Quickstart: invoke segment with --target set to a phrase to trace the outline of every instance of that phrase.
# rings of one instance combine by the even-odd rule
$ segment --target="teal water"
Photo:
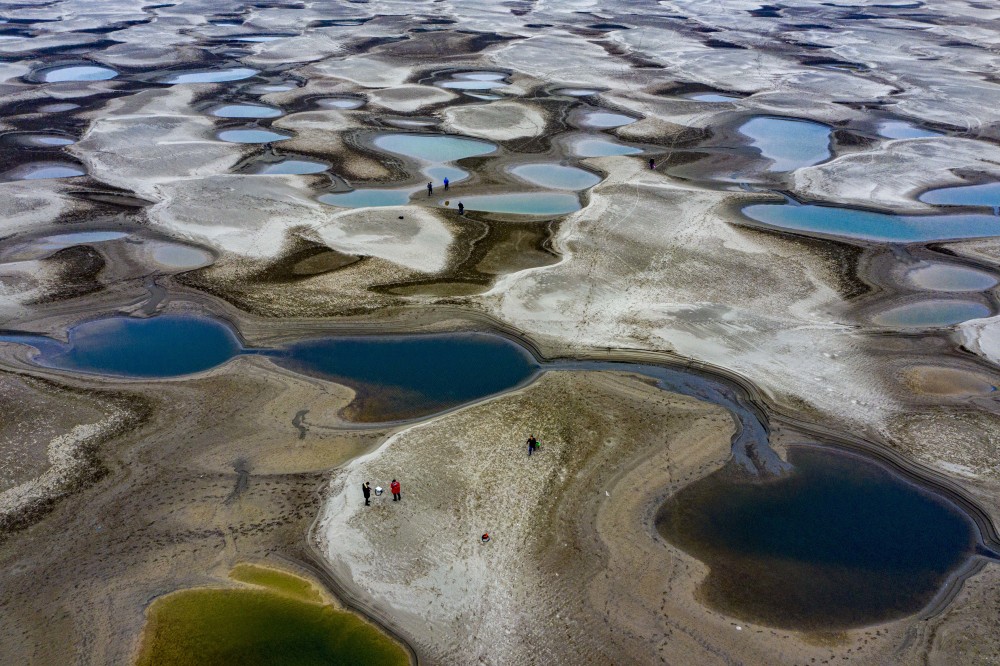
[[[579,199],[575,194],[552,192],[529,192],[521,193],[472,196],[460,198],[467,211],[474,211],[530,215],[560,215],[579,210],[581,206]],[[449,206],[456,209],[459,199],[452,197]]]
[[[919,200],[934,205],[957,206],[977,206],[995,208],[1000,208],[1000,182],[935,189],[925,192],[919,196]]]
[[[922,262],[906,273],[906,281],[911,285],[920,289],[949,292],[964,292],[968,291],[981,292],[992,288],[997,285],[998,281],[994,276],[986,272],[957,265],[935,262]]]
[[[817,233],[884,242],[924,242],[937,240],[986,237],[1000,235],[1000,217],[989,215],[930,215],[926,216],[898,215],[831,206],[786,204],[753,204],[742,209],[742,213],[749,219],[782,229]]]
[[[831,132],[829,126],[805,120],[770,117],[754,117],[739,127],[739,132],[751,139],[751,145],[760,150],[761,154],[772,162],[769,171],[787,171],[824,162],[832,156],[830,148]]]
[[[43,366],[86,373],[141,378],[156,378],[182,376],[210,369],[224,363],[240,352],[242,345],[229,327],[212,318],[174,315],[165,315],[144,319],[121,317],[112,317],[80,323],[69,330],[67,344],[46,337],[27,335],[0,335],[0,341],[17,342],[35,347],[40,353],[34,361]]]
[[[182,71],[169,74],[160,79],[161,83],[170,84],[215,83],[237,81],[252,77],[259,73],[259,70],[243,67],[233,67],[219,70],[202,70]]]
[[[262,175],[302,175],[320,173],[329,169],[331,165],[321,162],[308,160],[292,159],[285,159],[278,162],[270,163],[263,165],[255,172]]]
[[[971,521],[939,497],[930,494],[870,460],[842,452],[812,447],[792,447],[788,453],[795,470],[790,475],[764,483],[742,482],[723,469],[678,491],[659,511],[657,529],[669,541],[708,564],[711,570],[700,591],[709,604],[737,617],[791,630],[836,631],[918,612],[931,600],[949,573],[971,556],[977,539]]]
[[[354,208],[395,206],[406,205],[409,201],[412,190],[362,188],[343,193],[330,193],[319,196],[318,200],[324,203],[336,206]]]
[[[980,302],[938,299],[931,299],[907,304],[886,310],[873,318],[873,323],[881,326],[907,328],[922,328],[945,327],[973,319],[988,317],[991,313],[990,308]]]
[[[593,173],[579,168],[550,163],[540,163],[536,164],[526,164],[513,167],[509,170],[513,175],[529,183],[547,188],[578,191],[593,187],[601,181],[601,177]]]
[[[581,158],[610,156],[631,155],[642,153],[643,151],[637,147],[625,145],[605,138],[590,137],[586,138],[580,138],[572,140],[570,144],[570,149],[573,155]]]
[[[118,76],[118,72],[108,67],[88,65],[75,65],[59,67],[43,70],[40,74],[41,81],[48,83],[56,82],[87,81],[100,81],[113,79]]]
[[[225,118],[275,118],[283,115],[284,111],[278,108],[269,106],[253,104],[227,104],[215,108],[210,112],[213,116]]]
[[[224,141],[236,143],[246,143],[250,144],[259,143],[268,143],[281,141],[289,139],[292,135],[275,131],[255,128],[248,128],[244,129],[236,129],[224,130],[217,133],[218,138]]]
[[[334,337],[307,339],[274,349],[245,349],[230,327],[213,318],[184,315],[161,315],[149,318],[112,317],[79,324],[70,329],[68,343],[37,335],[11,333],[0,335],[0,341],[26,344],[38,350],[33,362],[43,366],[78,372],[134,378],[171,378],[212,369],[241,354],[266,355],[276,363],[297,372],[341,382],[354,388],[360,393],[350,409],[352,418],[363,421],[390,420],[430,413],[512,388],[534,375],[540,369],[534,358],[518,345],[499,336],[473,333],[390,336]]]
[[[497,146],[489,142],[473,139],[449,135],[406,133],[396,133],[377,136],[372,143],[379,149],[412,158],[434,163],[452,162],[470,157],[490,154],[496,151]]]

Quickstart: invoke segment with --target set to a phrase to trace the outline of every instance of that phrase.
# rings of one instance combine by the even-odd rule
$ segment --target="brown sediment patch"
[[[141,426],[125,429],[94,452],[109,473],[79,490],[70,502],[56,503],[50,513],[25,532],[9,534],[0,546],[0,663],[70,663],[78,659],[96,659],[103,663],[129,663],[141,629],[144,609],[151,598],[177,589],[214,584],[240,560],[279,564],[284,559],[310,566],[302,539],[320,506],[315,491],[329,469],[362,452],[385,435],[383,430],[343,430],[336,414],[351,400],[350,390],[276,369],[264,359],[245,357],[198,378],[171,382],[129,383],[129,393],[150,404],[150,415]],[[227,502],[238,476],[232,465],[237,458],[247,461],[246,485],[235,500]],[[294,412],[309,408],[309,431],[303,440],[292,423]],[[106,382],[81,377],[66,382],[87,392]]]
[[[942,366],[922,365],[907,367],[900,373],[903,381],[909,389],[920,394],[931,396],[966,397],[989,394],[996,390],[993,378],[966,370]]]
[[[560,258],[551,248],[552,228],[555,224],[543,225],[504,225],[498,229],[498,238],[491,244],[483,243],[487,247],[474,267],[477,271],[490,275],[501,275],[521,270],[549,265],[557,262]]]
[[[404,296],[421,296],[442,297],[465,296],[483,293],[491,287],[490,283],[485,282],[444,280],[429,280],[431,281],[415,282],[400,284],[389,287],[383,287],[379,289],[389,293]]]
[[[328,249],[323,249],[299,260],[292,266],[291,271],[293,275],[302,276],[314,275],[333,271],[359,261],[360,257],[343,253]]]
[[[51,263],[58,267],[51,282],[51,289],[43,296],[32,301],[28,305],[39,305],[86,296],[104,288],[98,277],[105,265],[103,257],[94,248],[83,245],[77,245],[59,250],[45,259],[43,263]]]

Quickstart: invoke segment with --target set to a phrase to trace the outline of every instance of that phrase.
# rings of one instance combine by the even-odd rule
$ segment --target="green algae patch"
[[[252,585],[268,588],[272,592],[286,595],[305,602],[324,603],[324,597],[321,591],[309,580],[281,570],[247,563],[242,563],[235,566],[230,572],[229,577],[234,580]]]
[[[319,589],[308,580],[283,571],[252,565],[238,565],[230,575],[233,579],[256,587],[236,588],[200,588],[179,591],[157,599],[147,610],[147,620],[137,666],[222,666],[230,664],[253,666],[356,664],[407,666],[410,662],[407,652],[396,642],[372,625],[351,612],[339,610],[325,602]]]

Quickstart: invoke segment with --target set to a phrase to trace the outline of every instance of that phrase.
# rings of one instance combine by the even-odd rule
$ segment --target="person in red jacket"
[[[400,487],[400,483],[395,479],[393,479],[390,485],[390,488],[393,495],[393,501],[397,501],[401,500]]]

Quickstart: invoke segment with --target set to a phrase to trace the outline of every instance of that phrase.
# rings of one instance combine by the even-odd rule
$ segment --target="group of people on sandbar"
[[[393,496],[393,501],[401,501],[401,487],[399,482],[395,479],[393,479],[390,485],[390,490]],[[362,490],[365,502],[365,506],[370,506],[370,498],[372,493],[372,489],[369,482],[365,481],[362,485]],[[375,489],[376,496],[381,495],[382,491],[382,487],[378,486]]]
[[[429,181],[426,186],[428,198],[433,195],[433,182]],[[450,181],[446,176],[443,180],[444,191],[448,191],[450,186]],[[460,200],[457,205],[458,210],[460,215],[464,215],[464,205]]]

